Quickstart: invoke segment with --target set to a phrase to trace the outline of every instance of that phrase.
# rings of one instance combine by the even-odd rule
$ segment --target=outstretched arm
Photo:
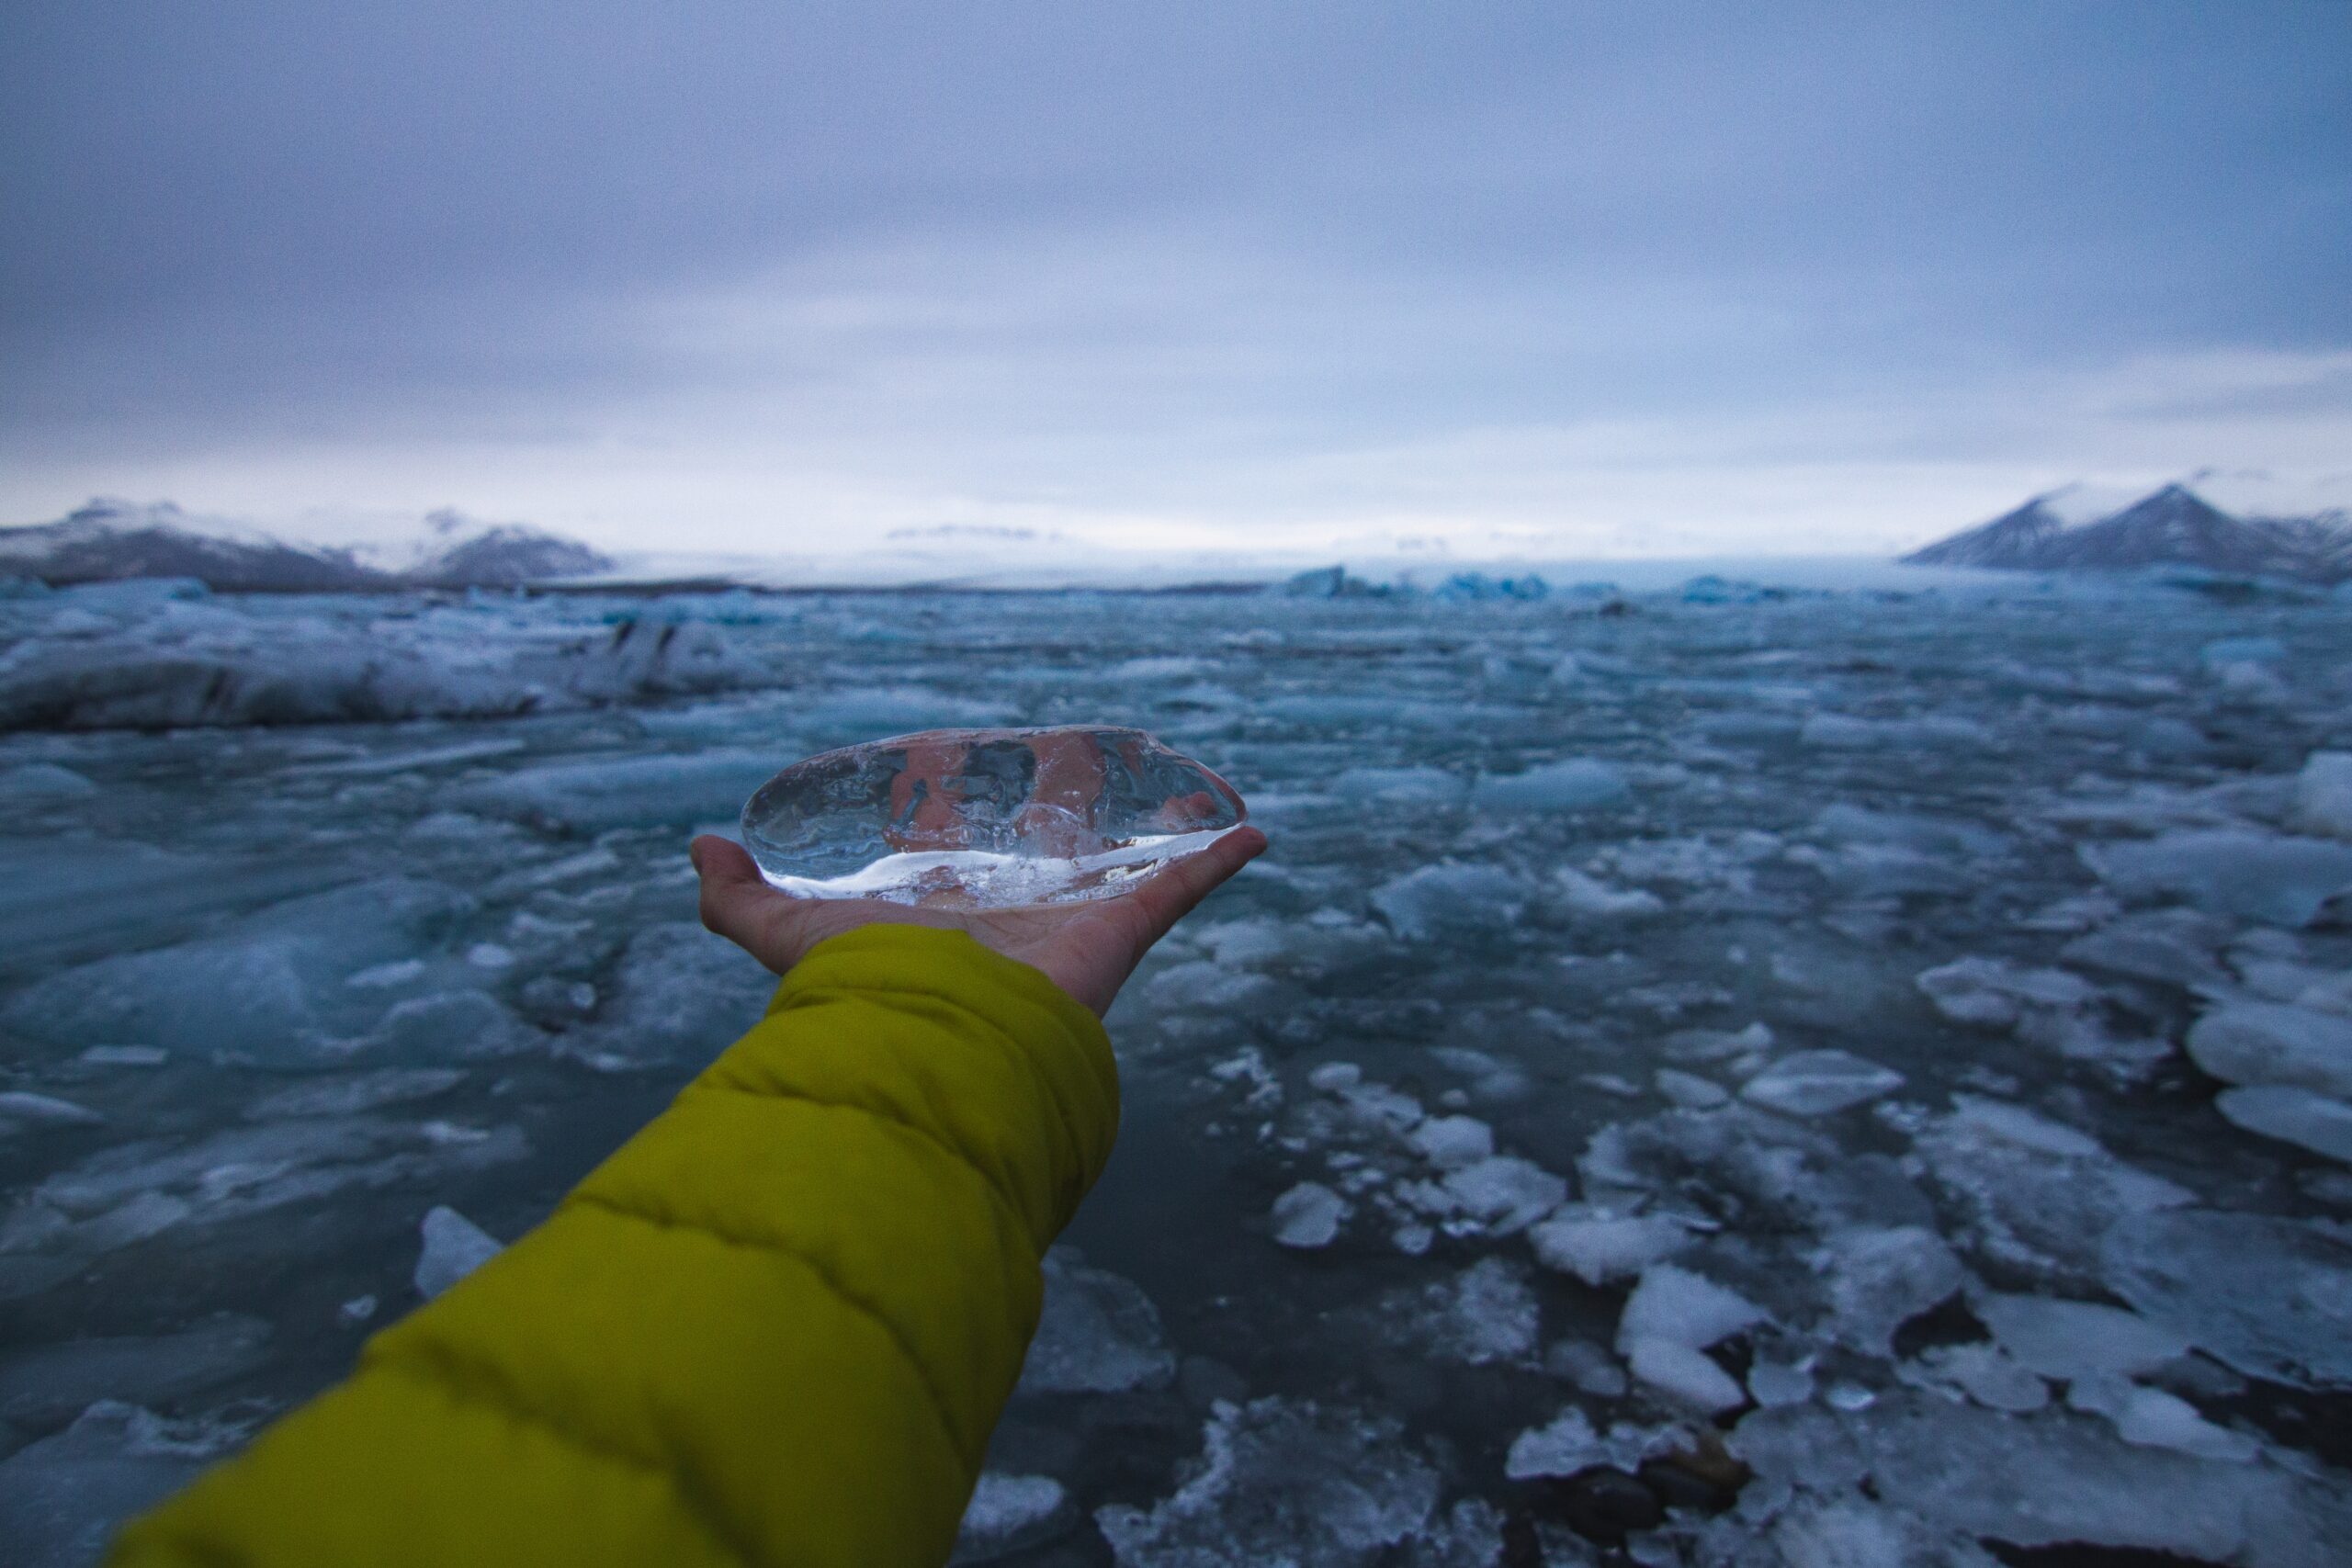
[[[268,1429],[251,1449],[122,1532],[114,1561],[128,1565],[495,1562],[931,1565],[943,1562],[1038,1316],[1041,1257],[1107,1160],[1117,1121],[1116,1070],[1098,1017],[1150,942],[1264,843],[1247,829],[1114,900],[1060,909],[943,918],[895,907],[788,900],[765,886],[735,845],[698,840],[707,922],[787,976],[765,1018],[529,1234],[437,1301],[370,1340],[352,1378]]]

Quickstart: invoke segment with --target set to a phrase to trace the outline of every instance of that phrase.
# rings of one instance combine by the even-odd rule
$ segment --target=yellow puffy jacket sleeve
[[[1040,1314],[1040,1258],[1106,1162],[1118,1119],[1114,1062],[1100,1022],[1041,975],[956,932],[883,924],[826,941],[789,974],[764,1019],[563,1201],[550,1218],[431,1304],[371,1339],[352,1378],[271,1427],[248,1450],[121,1531],[111,1561],[120,1568],[439,1563],[933,1565],[944,1562]]]

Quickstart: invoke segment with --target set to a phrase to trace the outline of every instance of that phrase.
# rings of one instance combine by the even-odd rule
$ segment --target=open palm
[[[927,909],[874,899],[817,899],[789,896],[768,885],[744,848],[710,834],[695,839],[689,850],[701,882],[700,915],[707,929],[732,941],[779,976],[826,938],[871,923],[902,923],[963,930],[992,950],[1040,970],[1070,996],[1101,1016],[1145,953],[1204,897],[1266,848],[1265,835],[1246,825],[1156,871],[1118,897],[1063,905],[961,912]]]

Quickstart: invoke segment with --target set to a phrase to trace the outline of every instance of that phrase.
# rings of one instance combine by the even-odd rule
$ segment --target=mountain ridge
[[[588,576],[612,569],[611,558],[574,539],[517,524],[483,525],[448,508],[427,515],[424,535],[401,547],[354,548],[293,542],[220,519],[193,515],[170,501],[139,503],[110,497],[96,497],[58,522],[0,528],[0,574],[35,577],[54,586],[144,577],[193,578],[220,592],[390,592],[418,588],[505,588],[553,578]]]
[[[1904,564],[2041,571],[2130,570],[2165,566],[2185,566],[2224,574],[2276,577],[2334,584],[2352,577],[2352,523],[2339,511],[2301,517],[2241,516],[2223,510],[2184,483],[2173,482],[2103,515],[2070,521],[2056,504],[2075,486],[2036,495],[2015,509],[1900,557]]]

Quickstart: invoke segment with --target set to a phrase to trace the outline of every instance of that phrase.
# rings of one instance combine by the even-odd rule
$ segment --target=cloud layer
[[[271,517],[459,505],[576,528],[603,544],[804,550],[933,522],[1040,524],[1102,541],[1181,545],[1428,536],[1576,554],[1889,548],[2071,477],[2158,478],[2211,464],[2323,481],[2352,467],[2352,8],[2165,5],[1500,9],[1360,6],[626,7],[580,5],[347,8],[12,6],[0,37],[0,515],[30,521],[101,489]]]

